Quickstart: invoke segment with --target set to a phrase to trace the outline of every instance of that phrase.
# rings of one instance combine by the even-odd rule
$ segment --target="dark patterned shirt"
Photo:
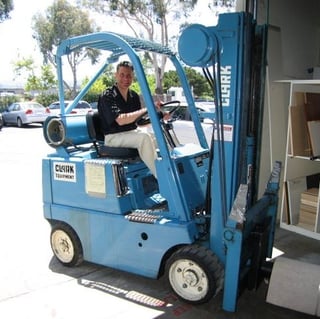
[[[105,134],[110,134],[132,130],[134,130],[137,126],[134,122],[120,126],[116,121],[116,118],[120,115],[118,114],[130,113],[141,109],[141,104],[139,96],[134,90],[128,90],[127,101],[124,100],[119,90],[116,85],[115,85],[110,88],[106,89],[100,96],[98,102],[98,111],[100,115],[102,122],[103,129]]]

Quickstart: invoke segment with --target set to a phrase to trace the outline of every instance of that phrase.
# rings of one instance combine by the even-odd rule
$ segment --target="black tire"
[[[23,127],[23,125],[22,121],[20,117],[18,117],[17,120],[17,125],[19,128]]]
[[[51,247],[53,252],[55,256],[59,261],[61,263],[65,266],[71,267],[80,265],[83,260],[83,252],[81,243],[76,233],[69,225],[63,223],[59,223],[52,226],[50,238]]]
[[[169,284],[177,296],[184,301],[191,304],[201,304],[208,301],[219,292],[222,288],[224,277],[224,271],[216,255],[210,250],[205,247],[196,245],[188,245],[190,246],[185,246],[176,251],[168,260],[166,266],[166,274]]]

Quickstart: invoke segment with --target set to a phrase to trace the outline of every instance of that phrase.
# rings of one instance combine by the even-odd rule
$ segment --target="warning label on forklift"
[[[53,171],[54,179],[56,180],[70,182],[76,182],[76,167],[75,163],[68,163],[58,162],[54,162],[53,165]]]
[[[89,195],[99,197],[105,197],[106,195],[105,169],[105,161],[99,161],[93,160],[95,161],[85,161],[85,185],[86,191]]]

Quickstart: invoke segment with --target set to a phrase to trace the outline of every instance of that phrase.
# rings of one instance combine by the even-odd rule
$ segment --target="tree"
[[[165,92],[167,92],[170,87],[176,87],[181,86],[181,85],[177,72],[173,70],[170,70],[164,73],[163,82],[163,87]]]
[[[44,105],[49,105],[52,101],[57,99],[57,83],[56,78],[51,65],[42,65],[39,70],[36,65],[32,57],[27,57],[17,61],[14,64],[14,71],[16,75],[20,77],[24,77],[26,83],[24,88],[27,93],[32,97],[36,96],[36,100],[40,103]]]
[[[192,87],[193,93],[195,97],[200,97],[209,96],[213,97],[213,94],[207,81],[203,75],[195,70],[195,69],[188,67],[189,68],[184,68],[185,70],[186,75],[189,81],[190,86]]]
[[[0,0],[0,22],[2,22],[7,19],[9,19],[9,14],[14,8],[14,6],[12,0]]]
[[[52,88],[57,86],[57,82],[51,66],[51,65],[46,64],[48,65],[42,65],[41,68],[40,72],[40,76],[32,75],[27,79],[27,82],[25,88],[26,91],[36,91],[45,92]]]
[[[151,41],[160,43],[165,46],[169,46],[170,41],[169,34],[169,26],[173,26],[172,22],[180,21],[182,18],[186,18],[197,2],[197,0],[189,0],[187,1],[177,0],[98,0],[78,0],[84,5],[101,13],[116,17],[122,21],[125,21],[128,26],[131,30],[134,36],[141,38],[141,37]],[[166,57],[162,55],[159,60],[157,54],[152,54],[147,57],[152,61],[156,82],[156,93],[162,93],[162,81],[165,70],[166,62]],[[171,32],[171,34],[176,34],[176,32]]]
[[[56,87],[57,83],[55,76],[50,65],[42,65],[40,69],[40,76],[34,61],[32,57],[27,57],[15,62],[14,67],[14,71],[17,76],[21,76],[25,75],[26,81],[25,90],[29,92],[34,91],[41,92],[39,93],[44,93],[53,87]]]
[[[115,79],[114,80],[115,67],[113,64],[109,64],[102,75],[97,79],[89,89],[84,98],[87,102],[96,102],[99,96],[107,87],[111,87],[114,83]],[[148,85],[152,94],[155,92],[155,78],[153,74],[147,74],[146,77]],[[141,88],[136,78],[133,82],[130,88],[139,94],[141,94]],[[81,87],[83,88],[89,82],[89,78],[85,78],[82,83]],[[148,69],[148,66],[145,66],[145,70]]]
[[[93,21],[89,19],[88,13],[79,9],[79,8],[71,5],[65,0],[55,0],[52,6],[48,7],[46,11],[45,16],[38,14],[33,17],[33,23],[32,27],[34,32],[34,37],[37,41],[44,59],[44,63],[50,63],[56,68],[55,58],[54,58],[57,46],[61,43],[61,41],[68,38],[98,31],[100,29],[95,26]],[[66,82],[65,85],[71,92],[71,96],[75,96],[77,88],[77,66],[84,60],[89,59],[93,65],[96,63],[100,54],[99,50],[88,49],[84,48],[73,52],[67,56],[67,61],[71,69],[73,80],[73,85],[71,89]]]
[[[189,84],[193,91],[194,96],[197,97],[202,97],[213,96],[213,94],[208,83],[203,75],[195,70],[195,69],[189,67],[185,67],[184,70],[186,74]],[[170,87],[174,87],[181,86],[181,84],[177,74],[176,71],[170,70],[170,71],[164,73],[164,89],[167,91]]]

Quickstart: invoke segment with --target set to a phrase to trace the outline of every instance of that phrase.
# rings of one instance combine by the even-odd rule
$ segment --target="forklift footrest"
[[[152,214],[153,212],[157,212],[159,211],[147,210],[137,210],[133,212],[127,215],[126,214],[126,219],[127,219],[132,222],[146,223],[153,224],[157,221],[163,217],[159,215]]]

